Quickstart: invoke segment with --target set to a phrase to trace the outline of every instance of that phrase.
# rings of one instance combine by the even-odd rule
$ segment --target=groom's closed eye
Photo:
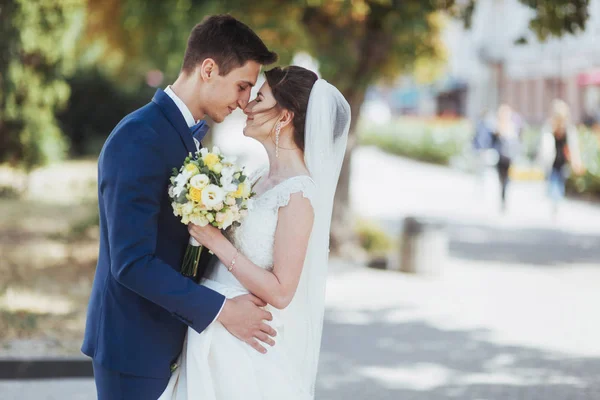
[[[251,82],[245,81],[242,82],[238,84],[238,85],[240,92],[242,92],[254,86]]]

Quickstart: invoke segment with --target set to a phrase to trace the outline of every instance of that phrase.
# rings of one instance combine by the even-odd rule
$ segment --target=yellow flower
[[[219,162],[217,163],[211,167],[208,168],[212,170],[212,171],[218,174],[220,174],[223,168],[223,165]]]
[[[189,190],[188,194],[188,198],[196,202],[201,202],[202,196],[202,190],[194,187],[191,187]]]
[[[195,164],[190,163],[186,165],[185,166],[185,170],[193,175],[194,175],[200,172],[198,168]]]
[[[208,168],[212,170],[212,169],[216,164],[220,162],[220,159],[217,154],[209,153],[202,157],[203,161]]]
[[[232,194],[234,196],[233,197],[237,198],[244,197],[249,195],[249,187],[243,182],[238,185],[238,187],[237,191]]]

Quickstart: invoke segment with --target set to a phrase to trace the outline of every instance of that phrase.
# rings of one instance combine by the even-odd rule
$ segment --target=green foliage
[[[335,1],[290,1],[268,0],[257,2],[242,0],[206,1],[178,0],[150,5],[141,0],[109,1],[103,2],[88,1],[89,12],[92,16],[89,30],[95,41],[102,40],[107,52],[127,54],[127,59],[121,58],[121,68],[126,69],[134,65],[147,69],[156,68],[166,71],[167,77],[173,77],[179,69],[190,29],[207,14],[228,12],[251,26],[269,46],[278,52],[282,64],[288,64],[297,51],[307,51],[318,59],[322,76],[336,85],[349,97],[354,93],[361,93],[375,80],[381,77],[395,76],[412,68],[416,60],[424,57],[433,58],[441,55],[442,46],[439,36],[442,21],[434,16],[437,10],[444,9],[438,2],[345,0]]]
[[[66,143],[56,122],[55,111],[65,105],[70,93],[69,88],[63,77],[73,70],[75,62],[75,45],[78,33],[82,27],[84,14],[83,0],[47,0],[41,1],[7,0],[0,7],[0,34],[1,38],[0,84],[0,162],[9,162],[29,170],[37,165],[60,158],[65,153]]]
[[[105,49],[121,55],[113,58],[113,65],[124,67],[142,64],[147,72],[150,66],[166,71],[167,80],[173,78],[181,61],[187,35],[192,26],[207,14],[228,12],[251,26],[263,39],[268,46],[278,52],[281,64],[288,64],[295,52],[306,51],[318,60],[321,76],[340,89],[350,104],[353,118],[350,130],[350,140],[336,195],[335,220],[347,218],[349,195],[349,170],[356,126],[367,87],[378,80],[395,77],[402,73],[414,72],[420,81],[432,80],[443,71],[444,49],[440,36],[446,14],[461,18],[468,23],[476,6],[476,1],[436,0],[265,0],[258,1],[238,0],[203,1],[199,0],[175,0],[168,2],[152,2],[152,6],[141,0],[106,0],[102,2],[88,0],[88,6],[93,13],[92,38],[104,37]],[[520,0],[536,10],[531,26],[539,36],[543,36],[546,28],[553,34],[569,32],[568,26],[584,25],[587,18],[587,1],[534,1]],[[434,147],[438,135],[424,134],[423,144],[415,145],[423,153],[422,157],[445,163],[449,155],[438,155]],[[564,5],[569,9],[555,8],[555,3]]]
[[[567,180],[566,184],[568,193],[581,195],[585,197],[600,198],[600,135],[589,129],[583,126],[578,127],[579,135],[579,139],[581,159],[586,172],[582,175],[571,174]],[[538,159],[541,137],[541,132],[539,128],[529,126],[523,131],[521,148],[524,156],[531,162],[536,163]],[[537,165],[538,168],[544,168],[544,165]],[[547,172],[543,171],[544,175]]]
[[[586,128],[581,128],[579,137],[580,143],[581,158],[586,171],[582,176],[571,175],[567,181],[567,189],[570,191],[596,198],[600,198],[600,144],[598,134],[591,131]]]
[[[534,32],[539,40],[543,41],[551,37],[558,37],[568,34],[575,34],[585,29],[587,21],[589,18],[589,0],[519,0],[520,3],[532,9],[533,12],[529,24],[530,31]],[[465,3],[464,1],[462,7],[457,7],[456,1],[450,1],[451,5],[448,8],[454,16],[461,18],[465,22],[465,27],[470,28],[472,17],[476,7],[477,0],[469,0]],[[519,42],[523,42],[526,38],[519,38]]]
[[[154,92],[153,88],[144,86],[137,90],[131,90],[121,87],[114,79],[110,79],[106,74],[96,69],[79,69],[67,82],[72,90],[67,106],[58,116],[61,128],[70,142],[70,156],[93,155],[97,156],[107,136],[124,116],[148,103]]]
[[[368,254],[375,256],[388,254],[393,248],[393,242],[389,235],[377,224],[369,220],[360,219],[356,224],[355,229],[357,235],[361,246]]]
[[[465,120],[429,120],[406,117],[397,119],[386,125],[371,125],[363,122],[358,126],[360,143],[364,145],[374,145],[387,152],[421,161],[444,165],[448,164],[451,158],[460,155],[469,144],[472,133],[472,128]]]
[[[536,11],[529,24],[531,30],[536,33],[537,37],[542,41],[552,36],[558,37],[567,34],[574,34],[583,30],[589,17],[588,9],[589,7],[589,0],[518,0],[523,4],[531,8]]]

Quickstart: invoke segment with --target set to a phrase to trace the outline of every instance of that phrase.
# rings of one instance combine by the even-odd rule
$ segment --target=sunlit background
[[[326,318],[317,395],[318,400],[357,399],[431,400],[600,399],[600,148],[600,0],[445,0],[167,1],[117,0],[3,0],[0,7],[0,399],[94,399],[95,393],[92,376],[76,377],[64,365],[86,362],[79,350],[98,249],[97,157],[106,137],[122,117],[148,102],[157,88],[166,88],[177,76],[190,29],[206,15],[228,12],[250,25],[280,57],[280,64],[303,65],[338,87],[350,102],[353,113],[350,143],[336,198]],[[206,145],[218,145],[226,154],[235,154],[251,171],[267,161],[261,145],[242,135],[245,118],[239,109],[222,124],[212,126]],[[570,133],[563,170],[566,198],[549,197],[547,137],[551,139],[550,154],[559,139],[552,139],[557,108],[562,110]],[[505,156],[510,160],[502,175],[498,165]],[[43,361],[52,360],[54,371],[43,371]],[[502,202],[501,176],[507,181]]]

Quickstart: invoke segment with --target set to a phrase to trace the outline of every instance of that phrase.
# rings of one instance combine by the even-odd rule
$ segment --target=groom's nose
[[[249,102],[250,94],[249,90],[246,95],[246,93],[244,93],[238,100],[238,106],[243,110],[245,109]]]

